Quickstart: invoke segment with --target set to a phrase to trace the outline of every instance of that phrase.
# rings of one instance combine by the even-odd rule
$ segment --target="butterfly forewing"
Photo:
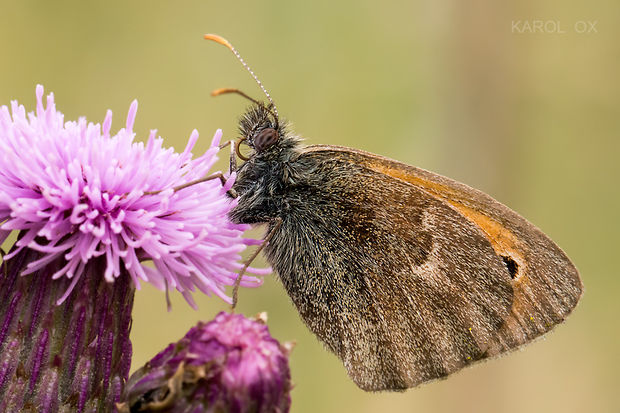
[[[351,377],[362,388],[368,390],[405,389],[449,374],[475,361],[496,355],[530,341],[563,320],[576,304],[581,293],[581,284],[576,270],[561,250],[540,231],[520,216],[486,195],[449,179],[381,157],[352,149],[327,146],[306,147],[289,168],[302,171],[282,195],[287,209],[281,214],[282,224],[266,248],[267,255],[307,325],[344,363]]]

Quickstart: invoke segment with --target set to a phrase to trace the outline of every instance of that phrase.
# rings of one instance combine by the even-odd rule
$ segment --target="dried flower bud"
[[[197,324],[179,342],[172,344],[131,376],[127,384],[123,405],[119,406],[121,412],[140,411],[184,412],[188,411],[215,412],[287,412],[291,404],[290,393],[291,387],[287,348],[271,337],[263,319],[247,319],[243,315],[220,312],[212,322]]]

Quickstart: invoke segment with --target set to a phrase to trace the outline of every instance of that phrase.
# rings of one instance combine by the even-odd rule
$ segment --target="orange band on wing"
[[[524,273],[526,262],[521,252],[523,248],[517,236],[499,222],[475,209],[470,207],[459,201],[458,192],[451,188],[444,185],[409,174],[405,171],[390,167],[384,164],[374,163],[366,165],[376,171],[381,173],[407,182],[422,188],[436,198],[450,204],[471,222],[475,224],[484,234],[498,255],[509,257],[517,263],[518,267],[518,271],[515,278],[518,279],[520,275]]]

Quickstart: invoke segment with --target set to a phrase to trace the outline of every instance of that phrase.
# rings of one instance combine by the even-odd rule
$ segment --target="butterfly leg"
[[[173,190],[175,192],[197,184],[215,179],[220,179],[223,186],[226,182],[226,177],[220,172],[215,173],[215,174],[205,177],[174,187]],[[163,190],[158,190],[154,191],[145,191],[143,195],[154,195],[159,194]]]
[[[273,226],[267,235],[262,242],[254,252],[248,259],[244,264],[242,268],[239,272],[233,286],[232,303],[231,307],[233,311],[236,306],[238,299],[238,292],[241,280],[243,275],[248,268],[254,260],[269,242],[273,236],[279,229],[282,224],[282,218],[278,217],[274,219]]]
[[[173,189],[175,192],[200,183],[216,179],[219,179],[223,187],[228,179],[220,172],[215,172],[217,173],[195,180],[189,182],[175,187]],[[231,146],[230,157],[230,171],[231,173],[237,170],[235,151],[231,149],[235,146],[235,141],[231,140],[219,146],[220,150],[230,145]],[[238,195],[234,189],[231,189],[226,192],[233,198],[237,198]],[[158,193],[162,191],[147,191],[144,195],[153,195]]]
[[[237,170],[237,166],[236,149],[235,150],[237,144],[235,140],[230,140],[225,143],[219,146],[220,150],[228,146],[231,148],[230,153],[229,172],[231,173],[236,171]]]
[[[215,179],[219,179],[222,185],[225,185],[226,181],[226,177],[220,172],[217,172],[213,174],[193,181],[188,182],[184,184],[174,187],[173,189],[175,192],[200,183],[210,181]]]

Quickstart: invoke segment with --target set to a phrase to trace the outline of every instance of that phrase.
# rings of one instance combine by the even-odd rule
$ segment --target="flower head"
[[[9,258],[26,248],[43,252],[41,258],[29,264],[22,275],[32,273],[61,257],[67,263],[53,274],[53,278],[68,277],[73,281],[59,301],[64,301],[81,276],[87,263],[95,257],[105,257],[104,278],[110,282],[121,275],[123,266],[138,289],[142,279],[161,289],[176,288],[194,306],[191,294],[196,288],[207,294],[214,293],[228,301],[224,286],[233,284],[240,266],[238,253],[255,240],[244,240],[241,235],[247,227],[230,223],[227,214],[236,203],[225,195],[234,182],[234,174],[222,185],[218,179],[175,190],[179,186],[206,176],[216,160],[222,133],[217,131],[209,149],[200,157],[193,159],[191,151],[199,135],[193,131],[182,154],[163,147],[161,139],[151,130],[147,143],[135,142],[132,129],[137,109],[136,100],[131,104],[125,127],[114,135],[110,134],[112,116],[109,110],[102,125],[89,123],[82,117],[76,122],[65,122],[62,114],[56,110],[52,93],[47,98],[47,106],[43,105],[43,86],[36,86],[36,113],[28,113],[13,100],[10,113],[6,105],[0,109],[0,241],[4,241],[11,231],[20,230],[20,236]],[[260,279],[248,276],[241,281],[242,286],[260,285]],[[153,260],[153,267],[144,265],[145,260]]]
[[[248,319],[241,315],[221,312],[213,321],[196,325],[178,342],[170,345],[130,377],[125,392],[123,411],[138,411],[158,408],[170,412],[194,411],[217,412],[285,412],[289,410],[291,401],[290,396],[291,385],[288,358],[289,347],[280,345],[269,333],[264,318]]]

